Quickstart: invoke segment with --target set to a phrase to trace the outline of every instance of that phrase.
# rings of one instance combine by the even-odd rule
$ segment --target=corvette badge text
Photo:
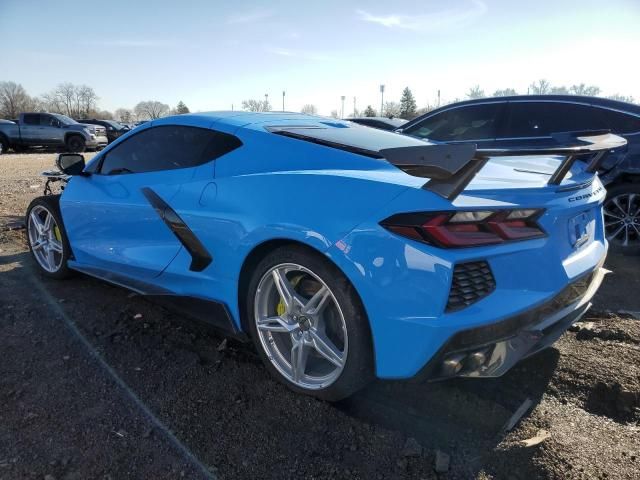
[[[593,191],[585,194],[573,197],[568,198],[568,202],[574,202],[580,200],[589,198],[594,196],[603,191],[603,187],[601,185],[600,187]]]

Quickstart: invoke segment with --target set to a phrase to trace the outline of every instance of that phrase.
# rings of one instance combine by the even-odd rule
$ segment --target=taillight
[[[538,238],[546,235],[537,221],[544,211],[543,209],[515,209],[492,211],[487,210],[477,211],[429,212],[400,214],[394,215],[381,222],[382,226],[395,233],[412,239],[445,248],[458,248],[497,244],[511,241]]]

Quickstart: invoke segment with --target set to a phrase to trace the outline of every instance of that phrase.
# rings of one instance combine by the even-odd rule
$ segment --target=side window
[[[617,133],[629,133],[640,132],[640,117],[629,115],[624,113],[607,110],[604,111],[607,118],[608,125],[612,132]]]
[[[46,115],[42,114],[44,115],[40,115],[40,125],[43,126],[57,127],[60,126],[60,122],[54,117],[51,115]]]
[[[24,114],[23,119],[24,123],[28,125],[40,125],[40,119],[41,115],[37,114]]]
[[[607,128],[604,116],[598,110],[586,105],[555,102],[510,102],[507,127],[504,135],[511,138],[528,137],[546,137],[553,133],[586,130],[599,130]]]
[[[107,153],[103,159],[100,174],[111,174],[139,173],[193,167],[203,164],[221,156],[241,146],[240,140],[231,135],[202,128],[182,126],[158,126],[144,130],[128,139]]]
[[[432,116],[402,132],[417,137],[440,141],[453,141],[493,139],[496,135],[496,127],[502,104],[496,103],[476,105],[454,108]]]

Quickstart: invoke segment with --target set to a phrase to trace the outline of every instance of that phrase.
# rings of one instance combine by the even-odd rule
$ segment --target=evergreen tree
[[[368,105],[364,112],[364,116],[367,117],[375,117],[376,115],[376,111],[370,106],[372,105]]]
[[[176,113],[179,114],[183,114],[190,113],[190,111],[188,107],[181,101],[180,101],[176,107]]]
[[[400,117],[404,119],[409,120],[415,117],[417,112],[417,105],[414,97],[408,86],[403,91],[402,96],[400,102]]]

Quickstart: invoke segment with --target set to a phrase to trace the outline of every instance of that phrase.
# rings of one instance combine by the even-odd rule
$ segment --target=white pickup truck
[[[21,113],[18,120],[9,122],[0,120],[0,154],[12,149],[16,151],[22,151],[30,147],[55,147],[72,152],[82,152],[89,149],[100,149],[107,145],[106,127],[79,123],[65,115],[46,113]]]

